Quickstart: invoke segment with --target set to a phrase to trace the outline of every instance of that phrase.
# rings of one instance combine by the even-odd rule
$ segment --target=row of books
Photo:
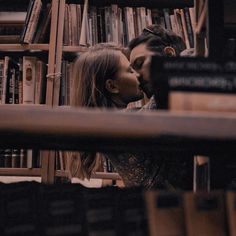
[[[37,150],[16,149],[0,149],[0,168],[37,168],[41,167],[41,161],[40,152]]]
[[[151,79],[159,109],[198,111],[208,111],[231,112],[236,112],[236,98],[235,94],[236,90],[235,76],[236,68],[236,64],[234,60],[221,60],[206,58],[191,58],[187,57],[173,58],[167,58],[153,57],[151,65]]]
[[[47,74],[47,64],[42,60],[34,56],[15,57],[6,56],[0,59],[0,104],[45,104],[46,100]],[[72,84],[73,62],[63,59],[62,61],[60,83],[59,91],[60,97],[58,105],[70,105],[70,97]]]
[[[21,149],[11,149],[7,148],[9,149],[0,149],[0,168],[41,168],[42,164],[42,151],[40,151],[36,149],[31,150]],[[67,171],[70,169],[70,152],[64,151],[57,151],[55,155],[55,168],[56,170]],[[116,172],[110,161],[106,158],[104,158],[101,162],[100,171],[103,172]]]
[[[146,191],[140,188],[119,188],[115,187],[93,188],[86,188],[76,184],[65,184],[45,185],[34,182],[21,182],[23,183],[5,184],[0,184],[0,197],[1,207],[0,211],[1,219],[0,226],[2,235],[84,235],[82,236],[93,235],[121,236],[130,235],[150,236],[163,235],[205,235],[209,236],[214,235],[236,235],[235,208],[236,193],[232,191],[226,192],[195,193],[189,192],[167,192],[154,190]]]
[[[42,61],[36,58],[37,57],[24,56],[21,58],[14,58],[7,56],[0,59],[0,104],[44,104],[46,97],[46,64]],[[30,168],[37,167],[41,166],[41,161],[40,157],[39,152],[35,150],[15,149],[0,149],[0,167],[17,168]]]
[[[0,149],[0,168],[40,168],[42,165],[42,151],[40,151],[36,149],[31,150],[21,149]],[[69,164],[68,153],[64,151],[58,151],[56,152],[55,165],[55,169],[58,170],[62,170],[67,171],[69,167]]]
[[[139,35],[146,26],[153,24],[160,24],[165,28],[172,30],[177,34],[183,38],[186,43],[187,48],[191,48],[194,47],[193,33],[194,21],[194,14],[192,8],[176,9],[172,10],[166,9],[149,9],[145,7],[120,7],[116,4],[111,4],[113,5],[103,7],[89,6],[77,4],[66,4],[65,9],[64,34],[64,45],[93,45],[100,42],[114,42],[121,45],[127,45],[130,40]]]
[[[46,85],[46,65],[43,61],[31,56],[24,56],[21,58],[14,58],[7,56],[0,59],[0,98],[1,104],[41,104],[45,103]]]
[[[64,15],[64,45],[93,45],[100,42],[114,42],[123,45],[127,45],[128,42],[141,33],[143,28],[154,23],[161,24],[166,28],[172,30],[184,39],[188,48],[193,47],[193,38],[194,16],[192,8],[174,9],[149,9],[145,7],[120,7],[116,4],[104,7],[88,6],[85,4],[65,4]],[[51,4],[42,4],[42,0],[30,0],[28,7],[27,14],[24,21],[24,27],[22,27],[22,22],[15,22],[14,24],[8,25],[1,23],[1,17],[0,20],[0,32],[4,35],[19,35],[19,31],[21,30],[19,42],[22,43],[43,43],[48,42],[49,38],[51,11]],[[14,32],[10,31],[10,28],[15,30]]]

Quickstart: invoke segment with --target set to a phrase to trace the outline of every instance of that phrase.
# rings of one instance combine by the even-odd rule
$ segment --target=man
[[[150,100],[142,109],[155,109],[156,105],[154,100],[151,86],[149,80],[149,74],[150,56],[155,55],[172,57],[173,56],[179,56],[182,51],[186,48],[184,42],[181,37],[177,35],[171,31],[165,29],[160,25],[151,25],[145,28],[144,27],[142,34],[133,39],[129,44],[130,58],[131,66],[137,71],[139,75],[139,79],[142,88],[146,95]]]

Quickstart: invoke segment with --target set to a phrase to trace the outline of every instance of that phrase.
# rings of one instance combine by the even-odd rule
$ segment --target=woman
[[[137,78],[138,74],[133,70],[126,56],[122,53],[122,49],[111,44],[103,43],[90,48],[88,52],[83,53],[76,61],[74,67],[72,98],[71,105],[76,106],[112,108],[123,109],[127,107],[128,103],[143,99],[143,93],[139,87],[139,82]],[[90,178],[92,171],[96,170],[99,168],[101,161],[101,156],[95,153],[80,152],[80,157],[75,153],[73,153],[71,165],[71,170],[72,176],[77,176],[81,178]]]
[[[75,63],[74,70],[73,86],[74,90],[72,96],[72,105],[77,106],[120,108],[126,108],[128,103],[139,100],[143,98],[143,93],[139,87],[139,83],[137,78],[138,74],[134,71],[124,53],[122,53],[122,49],[111,44],[102,43],[93,47],[87,52],[82,54]]]

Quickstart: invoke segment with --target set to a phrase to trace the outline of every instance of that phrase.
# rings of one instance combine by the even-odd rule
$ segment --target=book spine
[[[2,104],[5,104],[6,102],[7,85],[7,80],[8,72],[9,62],[10,58],[7,56],[5,56],[4,59],[3,77],[2,84],[2,93],[1,100]]]
[[[32,11],[32,10],[35,0],[30,0],[28,7],[26,16],[24,24],[24,27],[20,36],[20,43],[24,43],[24,39],[27,29],[30,18]]]
[[[0,59],[0,103],[2,103],[2,98],[3,88],[3,84],[4,70],[4,60],[2,59]]]
[[[26,104],[34,104],[35,90],[35,86],[36,68],[36,58],[34,57],[30,57],[24,56],[23,59],[23,103]]]
[[[171,21],[170,20],[170,16],[169,9],[165,9],[167,8],[163,9],[164,18],[165,22],[165,25],[167,30],[172,30]]]
[[[38,22],[40,13],[42,7],[42,3],[41,0],[35,0],[35,4],[34,4],[30,18],[26,32],[24,38],[23,43],[31,43],[33,40],[34,34],[35,34]]]
[[[194,39],[193,30],[191,22],[190,13],[188,8],[184,8],[183,11],[186,24],[187,36],[188,36],[190,48],[193,48],[194,46]]]

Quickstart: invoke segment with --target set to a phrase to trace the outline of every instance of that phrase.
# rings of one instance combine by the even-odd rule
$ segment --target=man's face
[[[145,43],[141,43],[143,44],[140,44],[134,48],[133,49],[130,54],[130,59],[131,65],[134,69],[139,75],[138,80],[139,78],[140,86],[148,98],[150,98],[153,94],[151,83],[149,82],[150,80],[149,71],[151,59],[151,56],[154,55],[154,52],[153,52],[148,49],[147,48]]]
[[[140,44],[134,48],[132,50],[130,54],[130,59],[131,65],[136,72],[140,74],[141,78],[147,81],[149,81],[150,80],[149,75],[150,57],[151,56],[155,54],[147,48],[145,43],[141,43],[143,44]]]

